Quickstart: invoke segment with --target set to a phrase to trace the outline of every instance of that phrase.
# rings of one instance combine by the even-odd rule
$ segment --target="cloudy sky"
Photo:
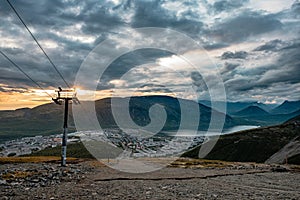
[[[180,57],[201,61],[205,52],[187,48],[174,37],[172,41],[173,48],[168,51],[157,49],[142,49],[130,52],[116,58],[97,82],[97,99],[112,95],[117,91],[126,97],[128,91],[133,91],[134,95],[164,94],[193,99],[185,88],[190,87],[195,91],[197,99],[208,99],[211,87],[207,87],[215,80],[210,74],[218,73],[226,92],[227,101],[258,101],[268,103],[280,103],[284,100],[300,100],[300,2],[296,0],[246,0],[242,1],[234,0],[169,0],[113,0],[109,1],[89,0],[85,1],[75,0],[10,0],[28,26],[69,84],[73,85],[81,65],[90,52],[99,45],[108,40],[117,48],[121,46],[131,46],[135,37],[124,39],[124,33],[136,35],[135,28],[148,27],[167,28],[185,34],[206,50],[206,55],[216,67],[209,73],[199,73],[188,66]],[[59,86],[65,87],[64,82],[52,67],[19,20],[6,1],[0,1],[0,49],[45,89],[50,93]],[[32,107],[39,104],[50,102],[50,98],[4,58],[0,54],[0,109],[13,109],[23,107]],[[78,83],[77,87],[82,91],[86,89],[84,83]],[[157,40],[147,40],[148,44],[157,43]],[[181,56],[173,53],[182,48]],[[90,73],[96,69],[92,67]]]

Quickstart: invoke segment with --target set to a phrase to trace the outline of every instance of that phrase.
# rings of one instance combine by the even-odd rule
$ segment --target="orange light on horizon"
[[[51,98],[50,98],[48,94],[55,98],[56,94],[55,89],[49,89],[45,90],[37,89],[28,89],[27,92],[17,92],[13,91],[9,92],[0,92],[0,110],[13,110],[23,108],[32,108],[44,104],[53,102]],[[129,91],[127,90],[114,90],[116,91],[110,89],[98,91],[86,90],[76,86],[75,90],[77,94],[79,101],[94,101],[110,97],[128,97]],[[150,92],[142,92],[138,90],[132,93],[134,96],[142,96],[159,95],[176,96],[172,93]]]
[[[35,95],[31,93],[26,93],[8,92],[0,92],[0,110],[13,110],[21,108],[32,108],[42,104],[49,103],[53,101],[49,98],[47,98]]]
[[[54,94],[54,90],[46,90],[46,93],[44,90],[36,89],[29,89],[21,92],[11,91],[4,92],[0,92],[0,110],[13,110],[21,108],[32,108],[42,104],[48,103],[52,102],[52,100],[48,95],[48,94],[52,95]]]

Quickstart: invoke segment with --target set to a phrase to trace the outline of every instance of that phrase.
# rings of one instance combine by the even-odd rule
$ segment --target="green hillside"
[[[67,146],[67,157],[80,158],[89,158],[94,159],[94,158],[85,147],[82,142],[77,142],[79,143],[75,143],[69,144]],[[56,146],[58,147],[51,148],[47,148],[43,150],[32,153],[30,156],[61,156],[61,146]],[[26,156],[28,156],[27,154]]]

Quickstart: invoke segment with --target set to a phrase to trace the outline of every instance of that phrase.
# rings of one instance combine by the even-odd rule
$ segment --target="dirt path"
[[[132,174],[124,173],[102,166],[95,166],[95,162],[84,162],[77,164],[73,164],[65,168],[57,167],[57,164],[32,164],[28,163],[14,164],[4,164],[0,166],[0,174],[2,178],[0,181],[0,199],[300,199],[300,173],[291,171],[283,172],[274,172],[274,167],[267,165],[255,165],[231,164],[230,166],[214,168],[210,167],[198,167],[181,168],[184,166],[169,167],[155,172],[143,174]]]

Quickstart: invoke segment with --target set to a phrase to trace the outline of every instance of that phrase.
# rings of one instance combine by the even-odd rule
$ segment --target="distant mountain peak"
[[[255,105],[250,105],[250,106],[235,113],[234,114],[234,115],[243,116],[247,116],[262,115],[269,115],[269,113],[263,109]]]
[[[282,114],[286,114],[294,112],[300,109],[300,100],[296,101],[291,101],[285,100],[284,102],[272,110],[272,113],[278,114],[278,113]]]

